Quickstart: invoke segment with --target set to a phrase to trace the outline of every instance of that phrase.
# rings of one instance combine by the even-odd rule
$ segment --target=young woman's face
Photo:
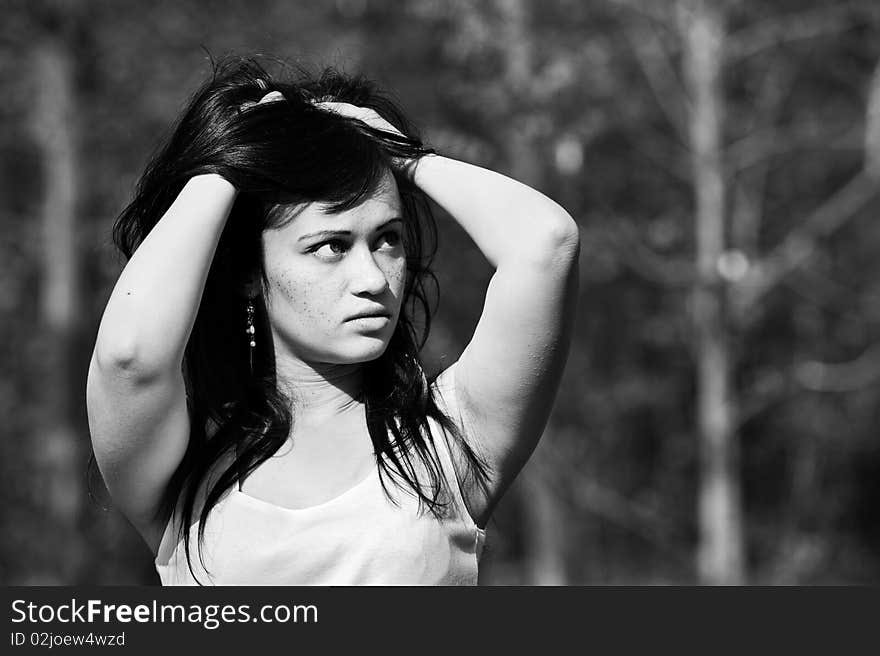
[[[283,227],[264,231],[262,238],[267,287],[265,291],[267,309],[276,350],[310,363],[351,364],[376,359],[385,351],[396,326],[401,306],[406,274],[402,205],[394,177],[388,173],[383,184],[375,194],[356,207],[338,214],[324,214],[325,203],[313,203],[305,206]],[[356,318],[359,314],[385,315],[380,317]]]

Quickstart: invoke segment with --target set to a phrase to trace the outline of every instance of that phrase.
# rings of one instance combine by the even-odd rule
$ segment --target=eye
[[[345,245],[341,240],[329,240],[312,249],[311,251],[323,259],[334,259],[338,256],[344,253]]]
[[[401,235],[399,232],[391,230],[383,234],[380,240],[387,242],[390,247],[397,247],[401,242]]]

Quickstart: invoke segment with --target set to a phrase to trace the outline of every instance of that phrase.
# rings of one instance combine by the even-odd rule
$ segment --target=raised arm
[[[192,329],[215,249],[237,192],[231,183],[216,174],[196,176],[188,181],[177,198],[139,246],[118,279],[101,321],[87,379],[87,408],[95,457],[115,503],[151,542],[157,543],[155,516],[164,489],[183,456],[190,436],[182,367],[184,349]]]
[[[453,376],[466,437],[486,459],[491,475],[487,492],[475,487],[464,490],[469,509],[477,524],[484,527],[500,498],[515,478],[536,447],[553,406],[570,343],[578,289],[579,232],[576,223],[562,207],[534,189],[498,173],[445,157],[428,155],[418,160],[413,181],[461,225],[496,270],[487,289],[484,307],[473,336],[460,357],[440,378]]]

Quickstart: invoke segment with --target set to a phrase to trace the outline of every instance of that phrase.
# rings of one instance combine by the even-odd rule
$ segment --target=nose
[[[361,294],[380,295],[388,288],[388,280],[386,274],[377,263],[369,248],[354,249],[354,256],[349,260],[353,263],[352,278],[352,285],[356,293]]]

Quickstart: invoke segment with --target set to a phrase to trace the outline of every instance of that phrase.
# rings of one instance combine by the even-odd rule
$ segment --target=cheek
[[[274,315],[275,320],[289,327],[322,324],[332,319],[330,310],[331,282],[326,276],[314,276],[302,271],[282,270],[266,273],[269,282],[272,305],[270,312]]]
[[[407,275],[405,258],[395,262],[386,272],[386,276],[390,289],[395,297],[401,295],[404,289]]]

